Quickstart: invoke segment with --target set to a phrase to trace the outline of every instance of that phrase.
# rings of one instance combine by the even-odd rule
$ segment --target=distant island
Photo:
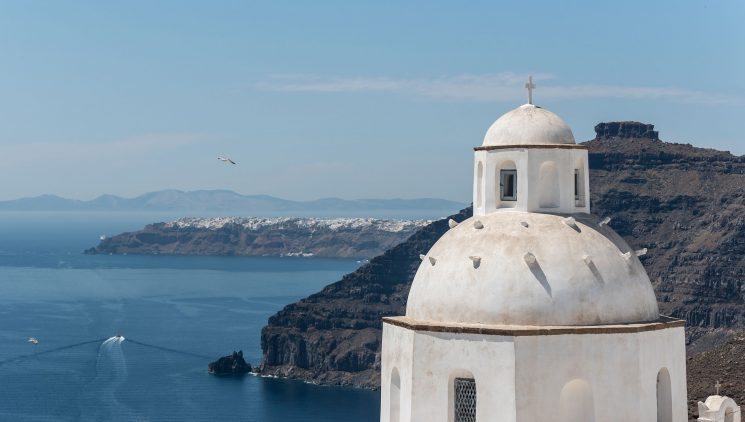
[[[87,201],[68,199],[53,195],[45,195],[4,201],[0,201],[0,211],[143,211],[218,212],[248,215],[271,214],[317,215],[332,213],[339,214],[343,213],[370,216],[385,212],[395,213],[416,210],[426,210],[437,213],[441,216],[448,215],[466,205],[455,201],[434,198],[394,199],[353,199],[325,198],[308,201],[294,201],[266,195],[245,195],[227,190],[197,190],[193,191],[164,190],[147,193],[133,198],[124,198],[112,195],[102,195],[92,200]]]
[[[325,257],[338,258],[371,258],[407,239],[410,235],[431,222],[427,220],[390,220],[367,218],[301,218],[283,217],[267,218],[245,217],[218,217],[214,218],[184,218],[174,221],[151,224],[138,231],[124,233],[102,239],[99,245],[86,250],[85,254],[145,254],[200,255],[277,256]]]

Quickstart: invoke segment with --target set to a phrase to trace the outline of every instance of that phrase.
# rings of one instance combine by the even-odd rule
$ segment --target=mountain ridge
[[[209,211],[256,212],[331,211],[400,210],[429,209],[445,211],[446,214],[465,205],[455,201],[436,198],[413,198],[409,199],[395,198],[372,198],[346,199],[330,197],[306,201],[295,201],[263,194],[249,195],[240,194],[229,190],[203,190],[185,191],[172,189],[149,192],[132,198],[126,198],[109,194],[103,194],[91,200],[70,199],[48,194],[11,200],[0,201],[0,211]]]

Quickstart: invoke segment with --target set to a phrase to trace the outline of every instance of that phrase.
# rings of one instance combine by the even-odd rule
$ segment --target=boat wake
[[[165,347],[129,339],[128,342],[134,344],[166,352],[178,354],[192,357],[202,359],[211,359],[211,357],[195,353]]]
[[[137,419],[137,415],[117,399],[117,392],[126,380],[128,375],[126,359],[121,345],[126,339],[122,336],[115,336],[105,340],[99,347],[96,363],[95,377],[87,387],[81,411],[81,420],[127,421]]]
[[[100,343],[106,339],[97,339],[95,340],[86,341],[55,348],[33,353],[0,360],[0,366],[9,363],[23,361],[31,358],[35,358],[44,355],[62,351],[75,348],[86,345],[96,343]]]
[[[171,354],[186,356],[203,361],[212,359],[208,356],[127,338],[118,335],[111,337],[85,341],[0,360],[0,366],[8,364],[16,364],[29,360],[33,360],[45,355],[56,353],[88,345],[99,344],[98,351],[95,357],[95,370],[91,375],[90,382],[86,384],[81,393],[77,419],[83,421],[123,421],[144,420],[142,414],[136,410],[126,405],[126,400],[120,401],[120,397],[127,394],[126,387],[129,374],[127,362],[122,345],[125,341],[132,346],[148,348]]]

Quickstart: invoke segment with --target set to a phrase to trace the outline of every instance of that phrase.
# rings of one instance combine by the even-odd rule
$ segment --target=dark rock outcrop
[[[596,138],[643,138],[655,140],[659,140],[657,131],[654,131],[654,125],[641,123],[637,122],[627,121],[625,122],[608,122],[600,123],[595,126]]]
[[[224,356],[213,362],[208,365],[208,370],[210,374],[221,375],[243,375],[252,371],[252,366],[244,360],[242,350],[237,352],[233,351],[231,355]]]
[[[609,130],[602,133],[644,133],[645,137],[602,136],[588,142],[593,214],[613,217],[610,225],[635,248],[647,247],[649,251],[642,259],[655,289],[662,313],[686,320],[690,353],[708,349],[726,341],[731,331],[745,327],[745,160],[725,152],[659,141],[649,134],[651,126],[643,131]],[[375,388],[379,382],[381,320],[383,316],[403,314],[410,285],[423,253],[448,229],[444,218],[420,230],[407,240],[320,292],[286,307],[271,318],[262,332],[263,373],[298,378],[326,384],[341,384]],[[471,209],[465,209],[453,218],[460,222],[471,214]]]
[[[367,264],[316,294],[288,306],[270,318],[268,324],[262,331],[261,344],[264,355],[261,369],[261,373],[310,380],[318,383],[372,387],[379,385],[380,345],[382,317],[404,314],[410,283],[420,263],[419,254],[425,253],[448,228],[447,219],[442,219],[422,228],[405,241],[373,259]],[[450,218],[461,221],[469,217],[471,212],[469,208]]]

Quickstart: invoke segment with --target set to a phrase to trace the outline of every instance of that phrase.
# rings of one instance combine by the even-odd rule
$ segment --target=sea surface
[[[242,350],[247,361],[255,365],[261,361],[260,332],[268,317],[287,304],[316,291],[358,267],[358,261],[309,258],[131,256],[87,256],[80,252],[98,243],[99,236],[135,230],[148,223],[182,217],[162,214],[30,213],[0,212],[0,421],[377,421],[379,417],[379,392],[316,386],[296,381],[248,376],[237,378],[210,376],[206,364],[235,350]],[[38,345],[27,342],[30,337],[38,338]]]

